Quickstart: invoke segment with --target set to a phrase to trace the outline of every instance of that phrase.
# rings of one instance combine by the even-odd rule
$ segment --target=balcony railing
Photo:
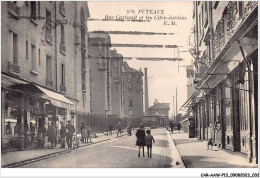
[[[98,65],[98,70],[106,70],[107,68],[106,67],[106,63],[102,62],[101,63],[97,63]]]
[[[66,86],[62,84],[60,86],[60,90],[62,93],[66,93]]]
[[[46,41],[51,44],[53,44],[53,38],[50,31],[46,31]]]
[[[66,55],[66,46],[62,43],[60,43],[60,52],[64,55]]]
[[[53,87],[53,81],[50,79],[46,79],[46,86],[49,87]]]
[[[20,8],[16,5],[17,4],[13,2],[9,2],[8,7],[10,15],[17,19],[20,19]]]
[[[65,18],[65,9],[64,4],[60,3],[60,12]]]
[[[9,73],[17,75],[20,75],[20,66],[19,66],[16,64],[9,62],[8,63],[8,69]]]

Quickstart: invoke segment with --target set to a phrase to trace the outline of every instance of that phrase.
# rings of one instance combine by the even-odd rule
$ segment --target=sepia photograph
[[[258,1],[1,1],[1,170],[4,176],[24,176],[28,174],[28,170],[39,171],[37,176],[47,176],[46,170],[56,171],[57,176],[60,169],[28,169],[32,168],[81,168],[78,173],[65,175],[76,177],[87,171],[93,176],[101,175],[105,177],[114,175],[159,177],[159,172],[163,172],[160,177],[166,176],[229,177],[259,177],[258,162],[258,8]],[[92,168],[133,168],[131,169],[104,169],[107,173]],[[136,168],[164,168],[162,169],[137,169],[139,173],[135,173]],[[66,169],[60,176],[72,169]],[[28,168],[14,170],[8,168]],[[16,170],[25,171],[19,174]]]

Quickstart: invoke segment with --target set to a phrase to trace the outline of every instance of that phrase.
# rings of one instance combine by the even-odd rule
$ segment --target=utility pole
[[[177,86],[176,88],[176,120],[177,118],[178,112],[177,99]]]
[[[174,95],[173,98],[173,119],[175,120],[176,117],[175,112],[174,99]]]

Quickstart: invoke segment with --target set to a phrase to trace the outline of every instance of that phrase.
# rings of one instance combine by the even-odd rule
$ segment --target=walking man
[[[66,133],[66,129],[65,125],[63,121],[59,122],[61,123],[60,136],[60,141],[61,141],[60,145],[61,143],[60,148],[65,148],[65,141]]]
[[[68,124],[66,125],[67,133],[66,141],[67,141],[68,148],[72,148],[72,141],[73,133],[75,132],[75,128],[71,123],[71,121],[68,121]]]
[[[117,127],[117,138],[120,132],[120,136],[121,134],[121,126],[120,122],[118,122]]]
[[[173,130],[174,126],[172,120],[169,125],[169,126],[171,129],[171,133],[173,133]]]

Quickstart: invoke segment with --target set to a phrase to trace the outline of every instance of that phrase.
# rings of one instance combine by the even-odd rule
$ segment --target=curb
[[[172,159],[177,157],[177,161],[181,163],[176,167],[179,168],[186,168],[186,165],[185,165],[183,160],[180,154],[178,149],[177,148],[175,143],[169,132],[167,131],[168,140],[172,140],[168,143],[170,143],[171,155]],[[173,161],[171,163],[172,168],[173,167],[175,167],[175,165]],[[176,153],[178,154],[173,154]]]
[[[56,157],[61,155],[70,153],[72,152],[81,150],[85,148],[86,147],[90,146],[104,142],[109,141],[114,139],[114,138],[112,139],[107,139],[96,142],[86,145],[84,145],[78,148],[74,148],[67,150],[65,150],[49,154],[41,156],[38,157],[25,160],[13,163],[2,166],[2,168],[13,168],[20,167],[26,165],[27,165],[44,160]],[[122,135],[116,138],[122,137],[127,135]]]

